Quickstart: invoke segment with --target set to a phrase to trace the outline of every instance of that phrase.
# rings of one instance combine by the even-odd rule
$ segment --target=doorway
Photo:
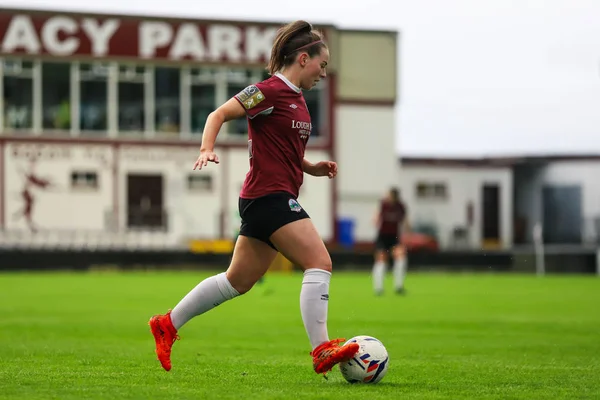
[[[484,184],[482,188],[482,248],[499,248],[501,243],[501,227],[500,198],[501,192],[499,184]]]
[[[164,210],[163,195],[163,179],[162,175],[153,175],[129,174],[127,178],[127,224],[128,228],[139,228],[166,229],[166,215]]]
[[[571,185],[559,186],[549,185],[543,187],[542,195],[543,221],[542,231],[545,243],[552,244],[580,244],[582,241],[582,189],[580,185]]]

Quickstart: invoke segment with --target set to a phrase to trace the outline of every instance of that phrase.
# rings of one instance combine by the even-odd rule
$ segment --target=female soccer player
[[[378,229],[378,233],[375,246],[375,262],[373,268],[372,275],[374,291],[378,295],[383,294],[383,285],[386,269],[386,263],[391,252],[393,260],[393,266],[394,286],[397,294],[404,294],[404,281],[406,273],[406,252],[401,240],[402,233],[401,229],[406,223],[406,205],[401,201],[398,189],[392,188],[385,199],[381,203],[380,208],[375,218]]]
[[[199,156],[193,168],[201,169],[211,163],[219,164],[219,159],[214,150],[216,137],[224,122],[247,116],[249,133],[248,147],[250,168],[240,193],[239,210],[242,221],[231,262],[226,272],[208,278],[197,285],[167,314],[153,316],[149,322],[156,344],[156,352],[163,369],[171,370],[171,350],[180,328],[194,317],[202,314],[223,303],[249,291],[266,272],[278,252],[303,269],[304,273],[300,296],[301,315],[312,348],[313,368],[319,374],[328,372],[338,363],[351,359],[360,347],[355,343],[339,346],[344,339],[329,340],[327,322],[330,277],[332,273],[332,263],[328,252],[309,216],[297,200],[304,173],[318,177],[325,176],[332,180],[337,174],[337,164],[331,161],[323,161],[313,164],[304,158],[305,147],[311,133],[311,119],[301,90],[309,90],[325,77],[330,53],[320,33],[312,29],[311,24],[300,20],[282,27],[278,32],[273,45],[268,70],[271,76],[266,80],[247,87],[210,114],[206,122]]]

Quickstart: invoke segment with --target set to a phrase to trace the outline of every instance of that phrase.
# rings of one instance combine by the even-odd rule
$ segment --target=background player
[[[320,79],[325,78],[329,52],[320,33],[312,30],[312,26],[304,21],[296,21],[279,30],[274,42],[268,69],[271,77],[262,82],[247,87],[209,115],[204,129],[200,153],[193,169],[205,167],[210,162],[219,163],[218,156],[213,152],[217,135],[224,122],[247,116],[248,122],[250,167],[240,193],[239,208],[242,223],[230,265],[226,272],[208,278],[197,285],[167,314],[153,316],[149,323],[156,342],[156,353],[164,369],[171,370],[171,349],[181,327],[195,316],[202,314],[223,303],[249,291],[266,272],[279,251],[289,260],[304,270],[300,299],[300,309],[304,325],[312,347],[313,367],[316,373],[325,373],[338,363],[352,358],[360,347],[355,343],[339,346],[344,339],[329,340],[327,328],[329,289],[332,268],[330,255],[308,214],[296,200],[305,174],[334,178],[338,172],[336,162],[324,161],[314,164],[304,159],[305,147],[312,130],[311,119],[301,90],[310,90]]]
[[[407,227],[407,221],[406,217],[407,209],[405,204],[400,198],[400,194],[398,188],[392,188],[380,204],[380,208],[375,218],[375,222],[378,229],[378,233],[375,245],[375,261],[372,272],[373,286],[374,290],[377,295],[383,294],[384,290],[384,281],[387,263],[390,259],[393,260],[393,269],[394,287],[397,294],[405,294],[404,283],[406,273],[407,263],[406,250],[402,243],[402,230]]]

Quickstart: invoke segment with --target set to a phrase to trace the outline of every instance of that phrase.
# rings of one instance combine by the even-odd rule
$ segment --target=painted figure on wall
[[[52,187],[53,185],[50,180],[39,176],[34,172],[36,159],[32,157],[29,167],[29,171],[25,171],[21,168],[20,171],[24,178],[23,188],[19,194],[24,206],[13,215],[14,219],[24,218],[30,231],[35,233],[37,229],[33,219],[33,210],[36,203],[36,198],[34,195],[34,189],[46,190]]]

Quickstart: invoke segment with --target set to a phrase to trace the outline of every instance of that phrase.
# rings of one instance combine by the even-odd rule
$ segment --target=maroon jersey
[[[406,213],[406,206],[401,202],[397,203],[393,203],[386,201],[381,202],[380,217],[380,222],[379,233],[383,235],[392,235],[397,237],[399,233],[399,225],[404,221]]]
[[[239,197],[251,199],[277,192],[287,192],[297,197],[303,181],[302,163],[307,142],[312,128],[310,115],[301,90],[280,74],[276,74],[262,82],[249,86],[235,96],[245,109],[248,119],[249,138],[248,143],[250,166]]]

